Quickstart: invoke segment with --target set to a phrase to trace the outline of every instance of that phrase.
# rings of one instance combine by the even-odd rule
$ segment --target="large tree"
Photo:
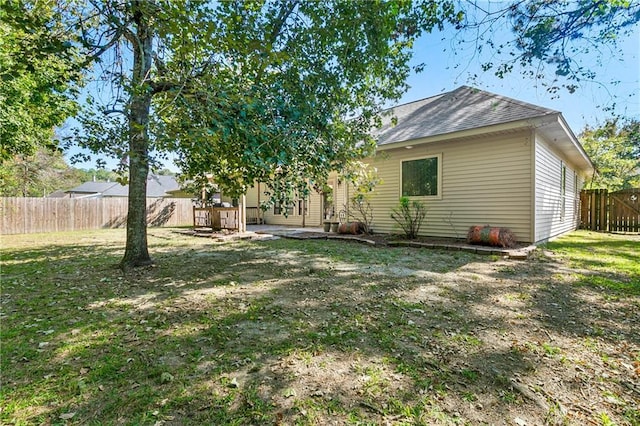
[[[594,164],[597,172],[587,184],[588,188],[606,188],[610,190],[615,190],[640,187],[640,123],[637,119],[631,120],[610,119],[600,126],[594,127],[587,126],[579,136],[582,145]]]
[[[146,241],[145,196],[151,149],[177,149],[185,172],[192,177],[213,171],[216,181],[230,194],[239,194],[256,179],[270,183],[276,196],[286,198],[296,191],[305,191],[307,181],[321,182],[330,170],[342,168],[349,160],[369,152],[372,145],[366,134],[385,101],[398,98],[404,91],[413,41],[424,32],[458,18],[451,3],[432,0],[357,2],[340,0],[316,2],[291,0],[206,2],[104,1],[92,1],[80,9],[77,24],[90,55],[101,62],[113,94],[107,104],[95,105],[83,133],[76,133],[83,144],[99,151],[115,152],[128,157],[129,177],[129,208],[126,249],[120,266],[129,267],[151,263]]]

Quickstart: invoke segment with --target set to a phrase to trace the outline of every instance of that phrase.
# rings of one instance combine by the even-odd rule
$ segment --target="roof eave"
[[[545,125],[540,128],[540,132],[552,143],[558,146],[563,153],[577,166],[587,175],[591,175],[595,172],[595,168],[590,158],[567,123],[562,114],[558,113],[554,121]]]
[[[493,133],[500,133],[529,128],[533,126],[533,120],[529,119],[520,120],[488,126],[480,127],[442,134],[434,135],[426,137],[382,144],[377,146],[377,150],[383,151],[410,146],[417,144],[440,142],[457,139],[461,139]]]

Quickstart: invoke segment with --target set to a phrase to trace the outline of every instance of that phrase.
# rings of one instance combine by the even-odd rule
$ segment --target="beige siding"
[[[343,178],[336,178],[337,184],[337,188],[334,188],[336,201],[336,211],[339,216],[341,211],[347,212],[348,208],[349,200],[348,202],[349,192],[349,185],[347,181]],[[338,220],[339,218],[334,219]]]
[[[285,216],[285,214],[275,215],[272,207],[265,212],[261,212],[261,216],[266,224],[277,225],[302,226],[303,222],[302,216],[298,214],[298,210],[296,206],[292,215]],[[322,217],[321,208],[322,199],[321,195],[312,190],[308,202],[308,213],[304,220],[306,226],[320,226]],[[258,199],[262,202],[267,201],[270,197],[264,192],[269,189],[264,184],[256,185],[248,190],[246,195],[247,207],[259,207]]]
[[[266,199],[266,196],[262,192],[264,189],[264,185],[257,184],[250,188],[249,188],[246,194],[246,207],[259,207],[260,203]]]
[[[531,241],[531,135],[528,130],[504,136],[482,137],[471,140],[421,144],[415,143],[412,149],[399,148],[378,153],[369,163],[378,169],[378,174],[383,182],[376,187],[372,202],[374,206],[374,219],[373,228],[375,232],[399,232],[398,226],[390,217],[391,211],[400,201],[400,169],[402,160],[415,159],[433,155],[441,155],[442,179],[442,193],[440,199],[424,199],[428,209],[426,221],[421,230],[421,235],[465,238],[469,227],[473,225],[485,225],[509,227],[520,241]]]
[[[577,174],[575,170],[571,165],[564,162],[541,137],[537,135],[535,147],[535,204],[536,208],[535,227],[535,241],[540,242],[559,235],[576,229],[579,222],[579,192],[582,187],[583,181]],[[566,168],[565,196],[562,196],[562,172],[563,164]]]

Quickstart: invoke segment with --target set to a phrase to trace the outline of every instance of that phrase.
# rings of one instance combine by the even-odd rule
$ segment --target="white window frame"
[[[435,195],[407,196],[411,199],[428,200],[442,200],[442,153],[438,153],[436,154],[424,155],[416,157],[407,158],[400,160],[399,169],[399,191],[400,197],[404,197],[402,190],[403,184],[403,178],[402,173],[403,167],[403,163],[406,162],[435,158],[437,159],[437,194]]]
[[[566,189],[567,168],[565,163],[561,160],[560,177],[560,221],[563,222],[565,221],[566,213],[566,202],[567,198]]]

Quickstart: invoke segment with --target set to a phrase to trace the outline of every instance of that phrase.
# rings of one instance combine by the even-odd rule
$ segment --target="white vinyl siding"
[[[400,198],[400,169],[402,160],[439,156],[441,163],[441,190],[440,199],[424,201],[428,210],[425,223],[420,231],[421,235],[461,238],[465,238],[471,225],[485,225],[509,227],[520,241],[531,241],[531,140],[531,131],[521,131],[507,135],[478,137],[473,139],[422,144],[415,142],[412,149],[399,148],[378,153],[370,162],[377,170],[382,182],[375,188],[372,201],[374,213],[373,231],[388,233],[399,232],[398,225],[390,218],[391,210],[397,206]]]
[[[559,157],[539,135],[536,139],[535,150],[535,242],[546,241],[551,238],[576,229],[578,225],[579,203],[579,192],[582,186],[582,182],[573,168]]]

